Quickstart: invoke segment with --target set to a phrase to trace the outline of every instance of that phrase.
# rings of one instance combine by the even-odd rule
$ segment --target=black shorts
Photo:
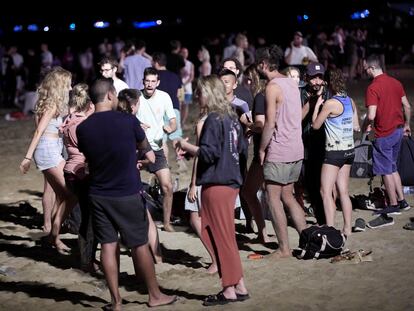
[[[337,151],[325,151],[325,158],[323,163],[326,164],[330,164],[336,166],[340,168],[344,165],[352,165],[352,164],[354,160],[355,152],[353,147],[352,149]]]
[[[147,165],[147,170],[151,173],[155,173],[160,170],[163,169],[168,168],[168,163],[163,150],[161,149],[162,150],[154,151],[155,157],[155,163],[151,163]]]
[[[128,247],[135,247],[143,245],[148,242],[148,223],[147,212],[141,194],[138,193],[133,195],[122,197],[109,197],[94,195],[89,195],[90,202],[93,209],[93,224],[95,236],[98,242],[102,244],[107,243],[112,243],[118,241],[118,232],[120,233],[123,244]]]

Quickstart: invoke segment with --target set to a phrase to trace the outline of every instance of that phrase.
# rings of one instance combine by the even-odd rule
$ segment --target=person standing
[[[116,96],[116,92],[111,79],[99,79],[90,87],[90,97],[95,106],[95,113],[79,125],[76,132],[78,139],[79,150],[84,154],[89,165],[90,179],[89,199],[93,209],[93,219],[94,231],[97,241],[101,243],[101,260],[105,276],[111,296],[113,310],[120,310],[122,304],[118,286],[119,260],[118,234],[120,234],[124,245],[130,248],[135,270],[142,276],[148,288],[149,295],[148,306],[153,307],[172,303],[176,300],[176,296],[167,296],[161,292],[156,279],[154,265],[148,244],[148,220],[144,203],[139,191],[142,187],[140,176],[137,172],[136,151],[137,145],[139,150],[148,150],[148,142],[138,120],[134,116],[116,111],[118,101]],[[148,160],[154,162],[155,158],[153,151],[149,150],[145,154]]]
[[[299,235],[306,226],[306,221],[304,212],[293,195],[293,184],[298,180],[302,166],[304,151],[301,136],[302,132],[301,121],[301,103],[298,85],[294,80],[279,73],[278,69],[283,57],[283,52],[276,44],[266,48],[262,48],[257,51],[256,56],[259,71],[265,75],[269,81],[265,89],[266,105],[265,121],[259,151],[260,161],[263,166],[263,171],[269,205],[279,246],[278,250],[271,254],[272,258],[278,259],[292,256],[289,245],[286,214],[283,207],[287,208]]]
[[[170,222],[172,208],[173,190],[171,179],[171,174],[165,154],[163,150],[163,140],[164,134],[171,134],[176,130],[177,126],[176,116],[170,96],[165,92],[157,89],[160,83],[159,74],[155,68],[150,67],[145,69],[144,74],[144,88],[140,97],[140,105],[136,116],[140,121],[144,129],[150,145],[155,154],[155,163],[148,164],[147,168],[149,172],[155,174],[159,181],[164,195],[163,202],[163,218],[164,230],[170,232],[175,231]],[[164,124],[164,118],[169,121]]]
[[[370,131],[373,127],[375,134],[375,139],[373,143],[373,171],[374,175],[381,175],[382,177],[389,200],[389,206],[398,213],[401,210],[405,211],[411,208],[404,198],[400,175],[397,170],[397,161],[403,135],[407,135],[411,134],[410,123],[411,111],[411,107],[402,84],[396,79],[387,75],[383,70],[382,62],[378,55],[370,55],[364,63],[364,68],[366,72],[373,80],[367,89],[365,99],[365,104],[368,110],[364,125],[364,131]],[[393,219],[386,214],[381,214],[378,218],[371,220],[367,225],[371,228],[376,228],[391,225],[394,223]]]
[[[65,165],[65,161],[62,155],[63,149],[63,140],[58,131],[62,124],[62,117],[66,112],[69,99],[69,92],[71,89],[72,76],[70,72],[60,67],[54,67],[45,77],[41,83],[38,91],[39,95],[35,110],[36,129],[27,151],[20,165],[21,173],[26,174],[29,170],[33,158],[38,168],[43,173],[45,181],[44,191],[44,195],[47,199],[43,199],[44,224],[43,231],[49,233],[49,241],[61,255],[68,255],[71,249],[63,243],[59,238],[59,234],[62,222],[67,214],[73,207],[76,203],[76,198],[66,186],[65,182],[63,169]],[[54,192],[56,196],[56,201],[53,205],[51,202]],[[56,203],[56,209],[52,206]]]
[[[302,107],[302,138],[304,146],[304,163],[303,178],[305,190],[308,194],[308,198],[311,204],[311,209],[308,209],[309,212],[313,212],[317,222],[320,225],[326,224],[325,214],[323,208],[323,202],[320,193],[320,189],[321,183],[320,179],[322,166],[325,154],[325,137],[324,124],[317,130],[312,128],[312,117],[317,101],[326,101],[330,96],[325,79],[325,69],[323,65],[319,63],[310,63],[306,68],[305,80],[306,84],[300,88]]]
[[[335,69],[329,72],[329,87],[333,97],[325,102],[322,97],[319,97],[314,110],[312,118],[312,129],[319,129],[324,123],[326,132],[325,151],[325,157],[321,172],[321,193],[327,226],[334,226],[336,206],[333,194],[335,187],[339,195],[344,221],[342,232],[347,236],[351,235],[352,229],[352,204],[349,195],[349,179],[351,167],[355,155],[354,146],[353,130],[359,128],[355,105],[352,99],[346,94],[345,85],[345,81],[341,69]]]
[[[117,94],[124,89],[128,89],[128,85],[122,80],[118,78],[116,74],[118,70],[118,64],[117,60],[112,57],[108,57],[106,56],[101,59],[101,60],[98,65],[100,66],[100,71],[103,77],[106,78],[111,78],[113,79],[113,83],[116,90]]]
[[[240,155],[245,151],[243,131],[236,115],[233,111],[227,99],[224,84],[215,76],[199,78],[197,89],[200,102],[207,106],[209,113],[202,130],[198,146],[193,145],[182,139],[177,142],[178,147],[198,157],[196,185],[202,185],[201,196],[201,206],[202,238],[207,247],[214,251],[216,256],[219,275],[221,279],[223,289],[218,294],[209,296],[203,301],[204,306],[222,305],[228,303],[246,300],[249,296],[244,281],[241,262],[235,237],[234,214],[234,205],[243,179],[240,167]]]

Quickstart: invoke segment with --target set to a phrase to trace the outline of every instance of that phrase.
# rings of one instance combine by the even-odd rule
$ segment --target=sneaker
[[[357,218],[355,221],[354,232],[364,232],[365,230],[365,225],[366,227],[365,220],[361,218]]]
[[[388,226],[393,225],[394,223],[394,221],[392,217],[388,217],[386,214],[382,214],[376,218],[372,220],[367,223],[367,227],[371,228],[372,229]]]
[[[394,215],[400,215],[401,213],[400,206],[398,205],[394,205],[396,206],[386,206],[385,208],[381,209],[378,210],[373,213],[373,215],[381,214]]]
[[[398,201],[399,209],[402,211],[407,211],[411,208],[409,204],[407,203],[405,199],[402,199],[404,200]]]

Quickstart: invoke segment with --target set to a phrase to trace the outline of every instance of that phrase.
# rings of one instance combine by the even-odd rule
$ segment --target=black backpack
[[[346,238],[341,232],[333,227],[324,225],[322,226],[313,225],[303,230],[300,235],[299,242],[299,249],[294,251],[295,256],[300,259],[311,259],[330,258],[339,255],[343,249],[345,244]]]
[[[402,185],[407,186],[414,186],[414,139],[410,136],[404,136],[401,145],[401,147],[397,164],[398,171],[401,179]]]

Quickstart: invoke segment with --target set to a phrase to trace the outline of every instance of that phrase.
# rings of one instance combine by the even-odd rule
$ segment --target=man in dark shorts
[[[167,296],[161,292],[157,283],[154,266],[148,244],[148,221],[144,203],[140,193],[142,186],[139,173],[136,168],[137,160],[136,149],[148,150],[145,155],[152,162],[156,161],[152,150],[147,149],[148,142],[138,120],[132,115],[114,111],[117,106],[117,98],[112,79],[98,79],[90,89],[90,97],[95,106],[95,113],[83,122],[77,129],[77,133],[79,148],[85,155],[90,173],[90,183],[89,198],[93,212],[93,224],[95,236],[102,247],[101,254],[101,259],[106,280],[111,294],[112,310],[120,310],[122,304],[118,286],[119,258],[118,234],[120,234],[123,244],[130,248],[135,270],[141,274],[148,288],[149,296],[148,305],[152,307],[171,303],[176,300],[176,296]]]

